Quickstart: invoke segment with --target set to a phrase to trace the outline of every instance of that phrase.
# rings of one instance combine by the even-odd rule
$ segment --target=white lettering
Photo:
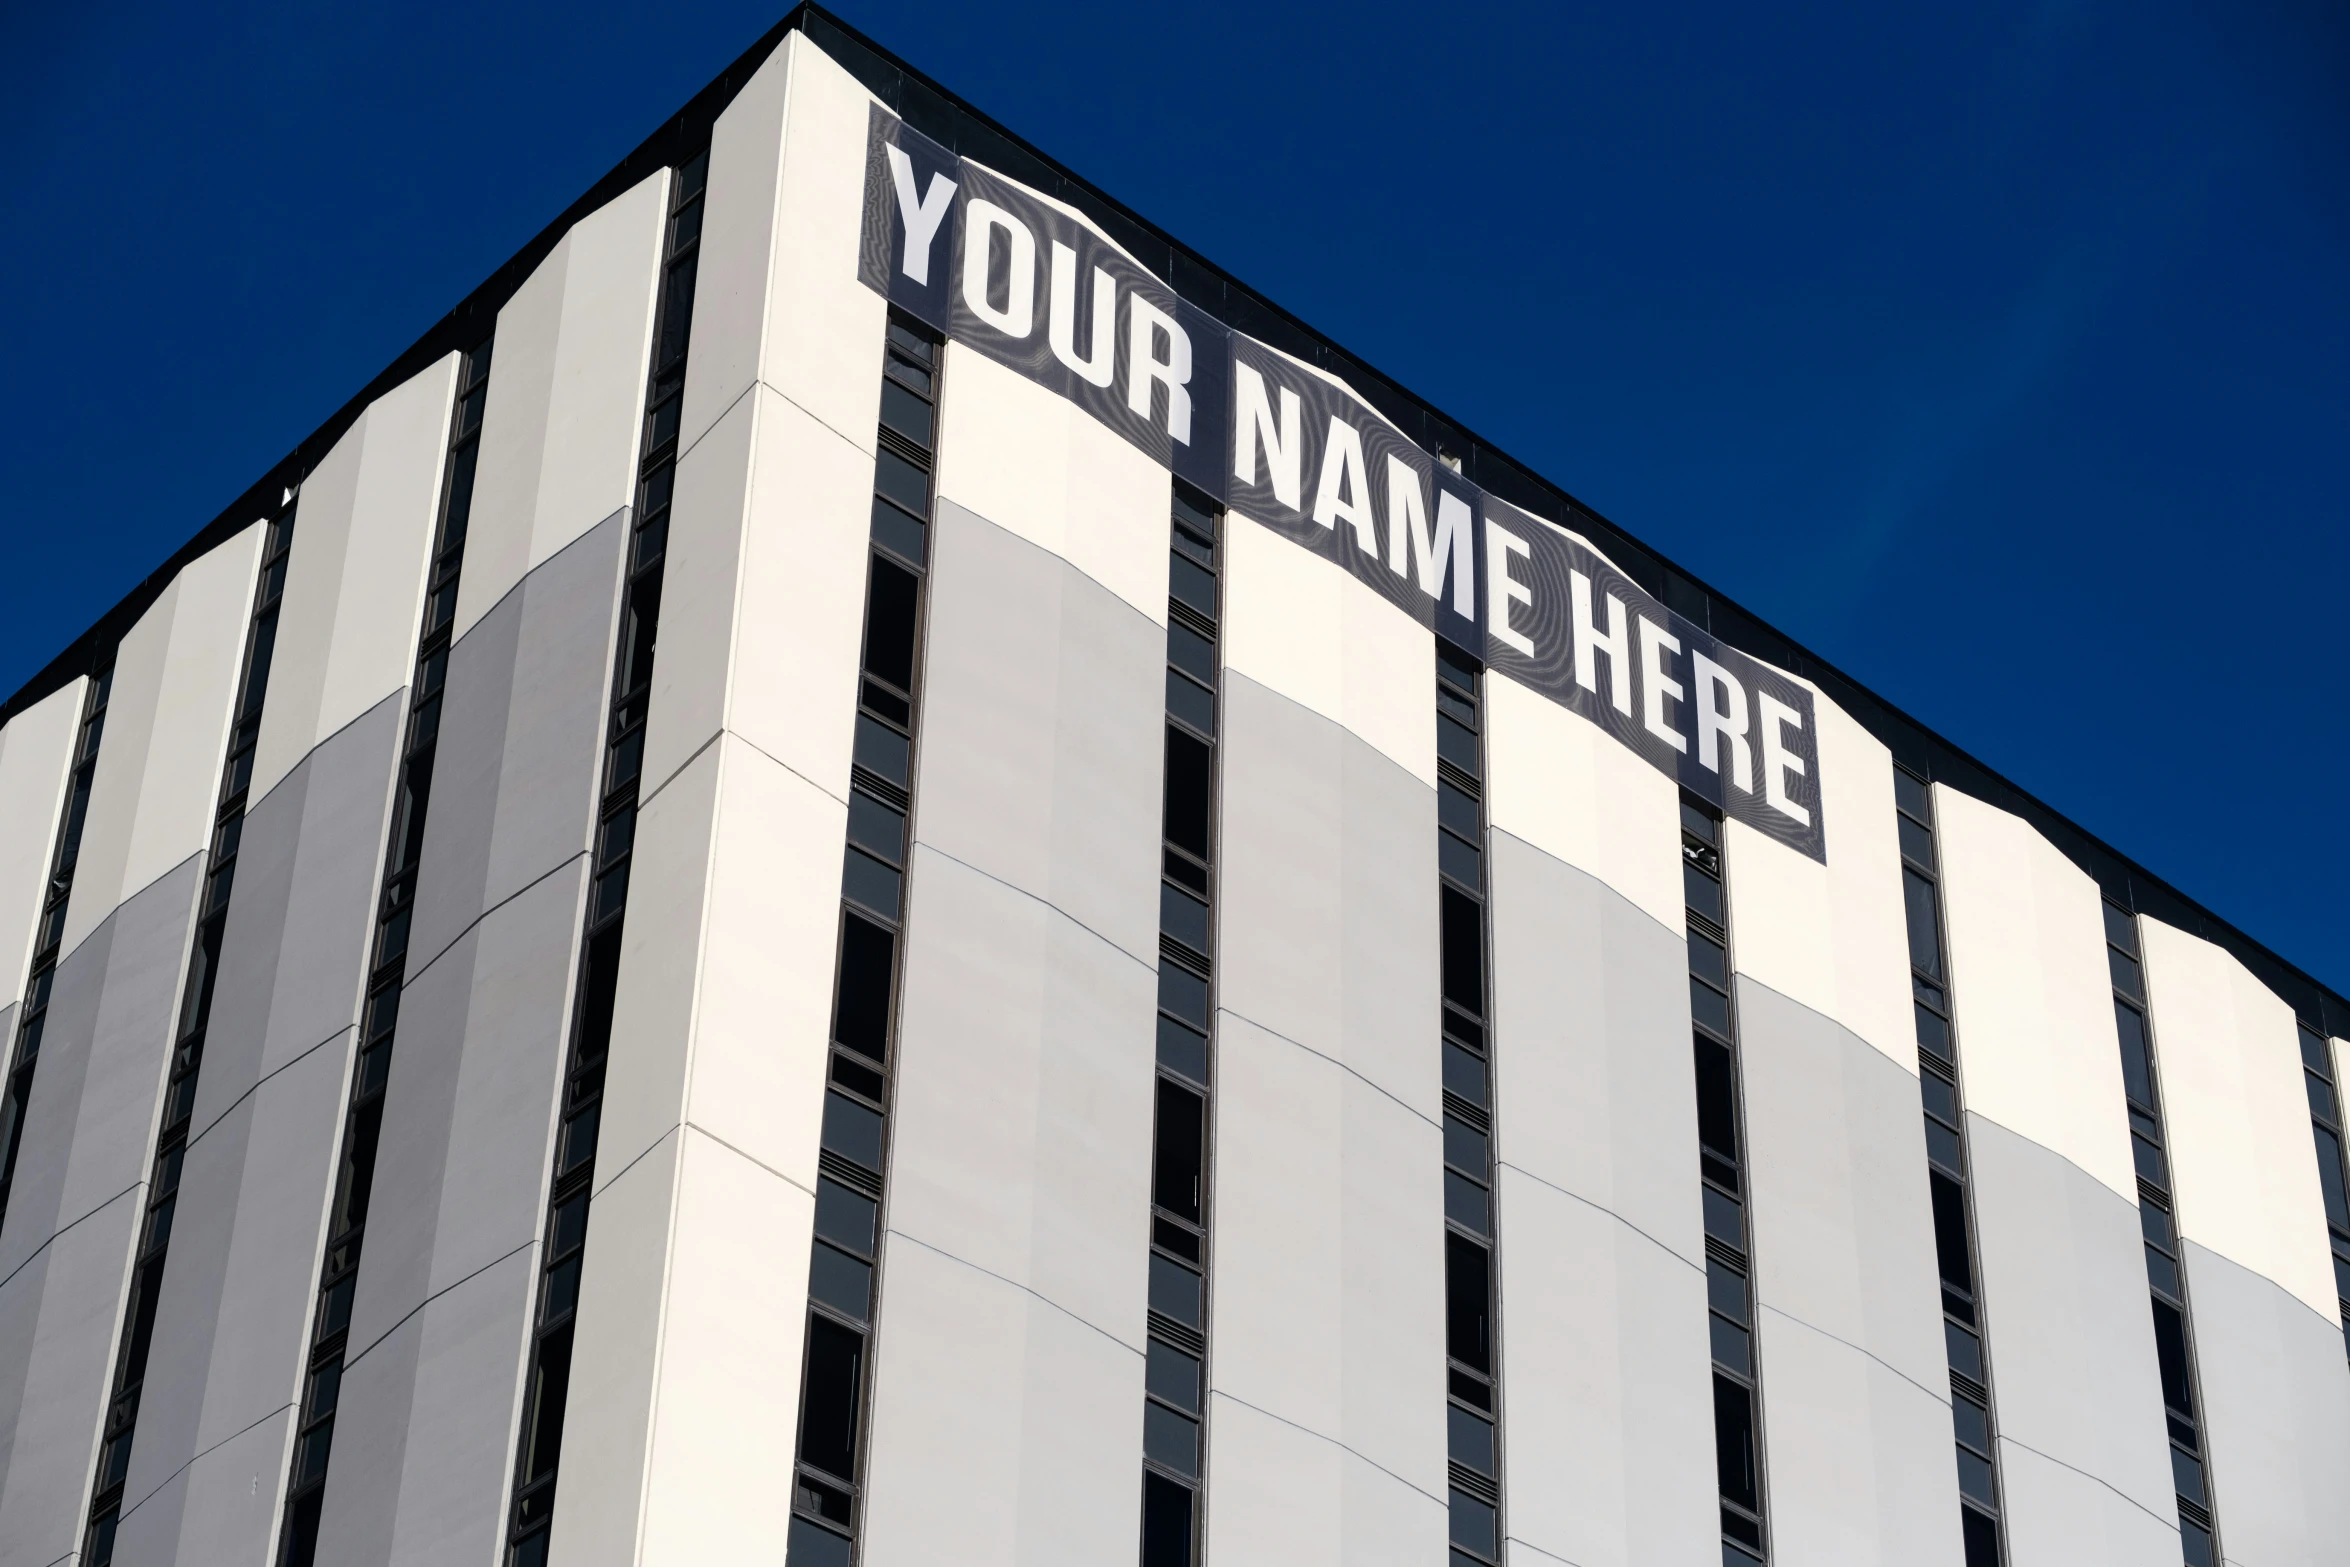
[[[1187,334],[1173,317],[1139,294],[1129,294],[1130,346],[1128,373],[1128,407],[1145,420],[1152,418],[1152,384],[1164,384],[1168,395],[1167,430],[1174,441],[1188,446],[1191,440],[1192,406],[1187,388],[1193,366],[1192,346]],[[1162,360],[1156,352],[1159,333],[1165,333],[1168,353]]]
[[[1331,530],[1340,518],[1353,525],[1362,548],[1376,561],[1379,551],[1372,511],[1367,466],[1358,431],[1335,415],[1330,422],[1312,516],[1315,522]]]
[[[1395,454],[1388,454],[1388,488],[1389,566],[1400,577],[1408,572],[1417,553],[1419,586],[1432,597],[1441,597],[1446,564],[1452,572],[1452,605],[1465,619],[1474,617],[1475,596],[1472,515],[1464,500],[1439,489],[1435,532],[1430,536],[1424,497],[1418,474]]]
[[[1696,687],[1696,713],[1698,729],[1698,754],[1701,765],[1718,773],[1722,771],[1719,758],[1721,739],[1729,740],[1731,761],[1730,778],[1739,790],[1752,793],[1750,744],[1747,737],[1749,709],[1743,686],[1730,672],[1699,650],[1692,649],[1693,680]]]
[[[917,200],[912,163],[905,152],[893,144],[885,148],[891,167],[900,213],[905,229],[905,245],[902,266],[905,275],[918,285],[926,286],[932,247],[958,183],[941,172],[933,175],[928,193]]]
[[[1668,724],[1664,706],[1668,699],[1678,703],[1685,697],[1684,686],[1668,676],[1659,650],[1681,651],[1681,643],[1662,626],[1644,617],[1639,617],[1643,708],[1643,722],[1649,733],[1667,742],[1678,752],[1687,754],[1687,740]]]
[[[1766,690],[1757,692],[1760,709],[1765,798],[1771,806],[1800,825],[1810,826],[1811,818],[1808,810],[1792,801],[1784,790],[1785,775],[1803,775],[1807,770],[1803,761],[1786,747],[1783,728],[1801,729],[1803,721],[1800,712],[1786,705]]]
[[[1486,523],[1487,555],[1489,576],[1488,633],[1527,658],[1536,656],[1532,640],[1512,626],[1510,605],[1523,602],[1531,611],[1533,600],[1531,588],[1512,577],[1509,561],[1514,556],[1531,558],[1529,544],[1488,516]],[[1454,496],[1440,493],[1440,510],[1445,503],[1460,504]]]
[[[1253,488],[1257,482],[1257,451],[1261,439],[1265,453],[1268,485],[1282,505],[1293,511],[1302,510],[1302,475],[1301,400],[1296,392],[1284,386],[1279,391],[1280,418],[1276,421],[1262,376],[1252,366],[1235,362],[1235,428],[1234,437],[1235,477]]]
[[[1570,579],[1574,663],[1578,682],[1586,691],[1598,692],[1593,659],[1599,651],[1608,654],[1612,705],[1623,715],[1631,717],[1629,650],[1623,603],[1612,594],[1607,595],[1608,625],[1602,634],[1593,625],[1592,586],[1587,574],[1571,570]]]
[[[1024,340],[1034,329],[1036,242],[1033,233],[1007,210],[976,196],[967,203],[964,238],[963,290],[966,304],[977,317],[1011,338]],[[996,233],[1003,233],[1008,247],[1008,293],[1006,307],[998,311],[989,301],[989,280]]]
[[[1110,273],[1098,266],[1093,269],[1093,308],[1090,358],[1079,358],[1074,349],[1077,307],[1077,252],[1057,239],[1051,245],[1051,284],[1048,337],[1053,354],[1063,365],[1097,388],[1108,388],[1114,375],[1116,284]]]

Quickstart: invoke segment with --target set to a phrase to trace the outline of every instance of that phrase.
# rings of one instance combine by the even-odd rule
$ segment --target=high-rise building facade
[[[2340,1563],[2350,1549],[2350,1219],[2341,1142],[2349,1005],[819,11],[797,11],[5,706],[0,788],[0,1563],[972,1564],[1380,1563],[1424,1567]]]

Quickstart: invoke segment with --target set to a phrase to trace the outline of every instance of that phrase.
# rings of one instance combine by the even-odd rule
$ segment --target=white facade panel
[[[1938,783],[1933,790],[1952,991],[1968,1109],[2062,1156],[2134,1206],[2136,1192],[2099,888],[2024,821]]]
[[[22,1000],[47,890],[80,720],[89,689],[89,680],[78,677],[13,717],[0,732],[0,1008]],[[0,1058],[6,1058],[8,1044],[0,1043]]]
[[[452,353],[372,404],[306,480],[290,553],[269,689],[248,795],[258,801],[315,747],[410,681],[460,358]]]
[[[634,503],[639,425],[644,406],[670,178],[661,170],[575,225],[500,311],[494,353],[494,388],[487,403],[455,632],[461,637],[529,573],[610,515]]]

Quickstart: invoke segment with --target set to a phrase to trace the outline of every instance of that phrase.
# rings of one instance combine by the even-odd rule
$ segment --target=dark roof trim
[[[0,708],[0,721],[97,667],[181,568],[271,509],[282,489],[297,483],[376,399],[445,354],[477,345],[506,301],[574,224],[661,167],[682,163],[707,146],[715,119],[791,31],[799,30],[926,136],[1076,207],[1188,299],[1240,330],[1342,378],[1424,448],[1458,455],[1469,477],[1505,499],[1583,533],[1655,597],[1739,648],[1810,679],[1911,769],[2026,820],[2118,902],[2225,948],[2315,1027],[2350,1038],[2350,1000],[2306,973],[1629,534],[1093,185],[812,2],[793,10],[651,136]]]

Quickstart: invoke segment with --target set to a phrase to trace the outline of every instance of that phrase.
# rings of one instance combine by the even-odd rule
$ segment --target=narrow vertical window
[[[2188,1293],[2168,1168],[2164,1126],[2136,915],[2109,901],[2103,907],[2116,1021],[2120,1044],[2157,1351],[2176,1495],[2183,1559],[2187,1567],[2216,1567],[2221,1558],[2213,1498],[2201,1438],[2201,1414]]]
[[[206,1040],[254,757],[266,697],[294,524],[295,493],[287,491],[277,516],[268,522],[209,846],[167,1074],[152,1165],[105,1417],[82,1558],[87,1567],[105,1567],[111,1560],[176,1207],[177,1194]]]
[[[1172,507],[1166,668],[1160,966],[1150,1236],[1140,1558],[1143,1567],[1188,1567],[1197,1559],[1201,1493],[1205,1471],[1204,1400],[1209,1323],[1209,1144],[1214,1076],[1213,911],[1216,899],[1215,805],[1219,754],[1220,511],[1177,481]]]
[[[905,883],[912,847],[910,834],[937,401],[943,344],[926,329],[893,317],[887,327],[850,799],[842,875],[832,1035],[821,1129],[792,1514],[787,1555],[794,1567],[845,1567],[855,1556],[863,1518],[862,1461],[883,1226],[895,1012],[903,948]]]
[[[1481,1567],[1501,1561],[1503,1539],[1498,1298],[1493,1155],[1494,1113],[1487,887],[1485,873],[1483,670],[1476,661],[1441,641],[1436,648],[1441,1023],[1440,1032],[1445,1245],[1449,1536],[1452,1567]]]
[[[2305,1075],[2305,1085],[2310,1103],[2323,1206],[2326,1215],[2339,1300],[2339,1318],[2345,1329],[2346,1348],[2350,1348],[2350,1193],[2346,1193],[2346,1167],[2341,1104],[2330,1047],[2324,1034],[2304,1021],[2297,1024]]]
[[[1999,1567],[2005,1557],[1994,1408],[1974,1235],[1966,1126],[1943,935],[1938,856],[1930,788],[1927,782],[1896,766],[1894,779],[1911,971],[1930,1198],[1940,1279],[1966,1567]]]
[[[104,724],[113,671],[110,665],[91,679],[77,731],[65,796],[55,830],[50,874],[45,889],[4,1088],[0,1088],[0,1227],[4,1227],[44,1031]]]
[[[440,715],[453,635],[453,623],[488,388],[492,344],[486,342],[464,357],[455,395],[439,511],[369,958],[369,967],[312,1322],[279,1547],[283,1567],[310,1567],[316,1556],[335,1417],[365,1231],[406,963],[408,935],[437,749]]]
[[[1706,1246],[1720,1523],[1725,1567],[1768,1561],[1760,1385],[1744,1160],[1742,1085],[1736,1032],[1721,820],[1711,807],[1685,797],[1681,807],[1688,960],[1700,1153],[1701,1197]]]
[[[542,1567],[553,1518],[579,1286],[582,1270],[638,803],[639,779],[661,607],[663,576],[709,157],[706,152],[679,169],[671,187],[648,391],[603,754],[599,808],[592,841],[591,882],[541,1254],[507,1549],[510,1567]]]

